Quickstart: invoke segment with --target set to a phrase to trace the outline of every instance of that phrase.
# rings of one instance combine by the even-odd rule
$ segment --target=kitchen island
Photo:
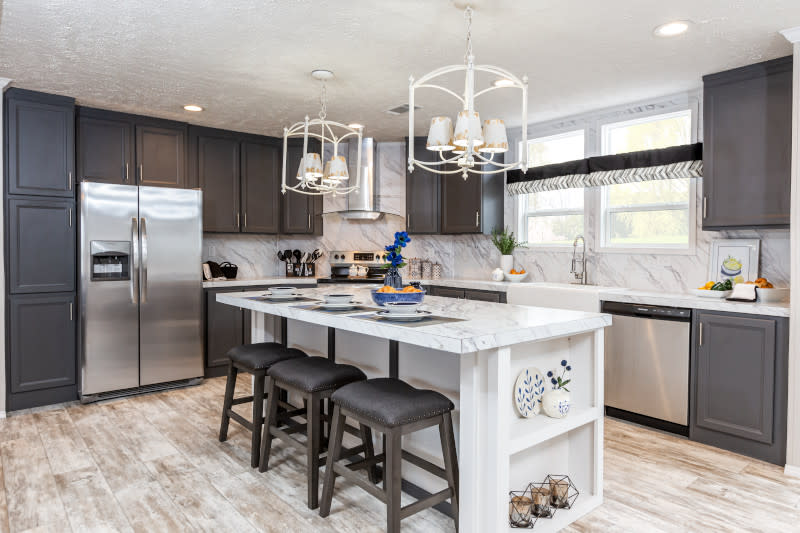
[[[523,490],[530,482],[542,482],[547,474],[568,474],[581,493],[572,509],[558,511],[553,519],[538,521],[536,530],[558,530],[602,503],[603,369],[603,328],[611,324],[610,315],[432,297],[426,297],[423,308],[446,320],[405,324],[375,320],[373,308],[336,313],[317,310],[313,301],[330,292],[343,292],[342,286],[297,289],[309,300],[278,303],[261,298],[261,292],[227,293],[217,294],[218,302],[252,310],[252,342],[279,340],[313,355],[326,356],[361,367],[369,377],[396,376],[417,387],[435,389],[450,397],[456,406],[454,417],[460,469],[460,531],[477,532],[508,530],[509,490]],[[526,419],[516,417],[512,391],[517,375],[527,367],[555,370],[565,358],[572,364],[572,409],[565,419],[551,419],[542,414]],[[438,435],[424,431],[404,439],[403,447],[436,462],[441,462]],[[412,465],[403,464],[403,476],[417,489],[434,492],[442,489],[440,482]],[[356,300],[371,308],[370,286],[347,286]]]

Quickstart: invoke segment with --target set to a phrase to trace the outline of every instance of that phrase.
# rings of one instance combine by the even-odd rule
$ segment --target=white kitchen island
[[[418,326],[363,318],[372,312],[360,310],[339,314],[312,309],[314,301],[278,303],[257,298],[262,292],[218,293],[216,301],[252,310],[252,341],[282,340],[313,355],[333,355],[336,361],[356,364],[371,377],[392,375],[410,382],[413,386],[437,390],[450,397],[456,406],[454,417],[460,472],[460,531],[465,532],[508,531],[509,490],[522,490],[531,482],[542,482],[547,474],[568,474],[581,493],[572,509],[557,511],[553,519],[539,519],[535,531],[557,531],[602,503],[603,375],[603,328],[612,324],[610,315],[433,297],[427,297],[422,307],[435,315],[462,320]],[[541,414],[527,420],[517,417],[512,391],[518,373],[526,367],[534,366],[544,371],[558,369],[563,358],[572,364],[571,411],[565,419],[553,419]],[[402,446],[441,465],[438,433],[425,431],[405,437]],[[369,286],[297,288],[302,295],[314,299],[331,292],[356,294],[356,300],[372,307]],[[404,462],[403,477],[431,493],[442,489],[443,482]]]

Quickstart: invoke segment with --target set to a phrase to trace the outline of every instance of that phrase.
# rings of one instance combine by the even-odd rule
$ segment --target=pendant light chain
[[[465,10],[464,14],[467,24],[466,51],[464,60],[465,64],[468,62],[469,57],[473,56],[472,37],[471,31],[472,25],[472,15],[473,11],[471,7],[467,6]]]
[[[322,86],[320,100],[320,104],[321,108],[319,114],[319,118],[324,121],[327,115],[327,95],[326,80],[321,81]]]

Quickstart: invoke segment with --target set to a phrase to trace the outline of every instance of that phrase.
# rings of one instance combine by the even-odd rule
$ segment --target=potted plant
[[[390,286],[396,289],[402,289],[403,284],[401,275],[398,270],[406,264],[402,255],[402,248],[406,247],[411,240],[406,231],[401,232],[396,232],[394,243],[386,246],[385,249],[388,253],[385,260],[388,264],[387,274],[385,274],[384,283],[385,286]]]
[[[566,376],[572,369],[567,360],[561,360],[561,376],[556,376],[556,371],[548,371],[547,375],[551,381],[551,390],[544,392],[542,399],[542,407],[546,415],[555,418],[564,418],[568,413],[570,409],[570,391],[565,387],[571,380]]]
[[[509,232],[506,226],[501,233],[496,228],[492,233],[492,242],[501,254],[501,268],[504,273],[509,273],[513,268],[513,256],[512,254],[515,248],[522,246],[524,243],[517,241],[513,232]]]

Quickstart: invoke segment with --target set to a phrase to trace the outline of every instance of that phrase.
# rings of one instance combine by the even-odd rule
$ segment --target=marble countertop
[[[653,292],[627,289],[606,289],[600,291],[599,296],[601,300],[607,301],[676,307],[737,313],[785,317],[790,317],[790,302],[775,303],[747,302],[731,302],[723,299],[705,298],[690,294]]]
[[[203,281],[203,288],[218,288],[242,286],[274,285],[279,284],[283,284],[291,286],[300,285],[312,285],[317,282],[316,278],[310,277],[279,277],[244,278],[236,278],[231,280],[211,281]]]
[[[278,303],[260,300],[252,300],[247,297],[259,296],[260,292],[218,293],[216,301],[269,314],[312,323],[339,329],[454,353],[463,354],[533,341],[538,341],[588,332],[611,325],[611,316],[605,314],[502,304],[468,300],[462,300],[427,296],[422,307],[435,315],[463,319],[462,321],[424,326],[412,326],[358,319],[353,316],[368,314],[364,311],[357,311],[351,314],[335,314],[300,308],[310,302],[296,302]],[[341,292],[341,286],[329,285],[313,288],[301,289],[303,295],[314,299],[330,292]],[[358,301],[371,304],[370,288],[361,286],[352,286],[347,289],[355,294]]]

